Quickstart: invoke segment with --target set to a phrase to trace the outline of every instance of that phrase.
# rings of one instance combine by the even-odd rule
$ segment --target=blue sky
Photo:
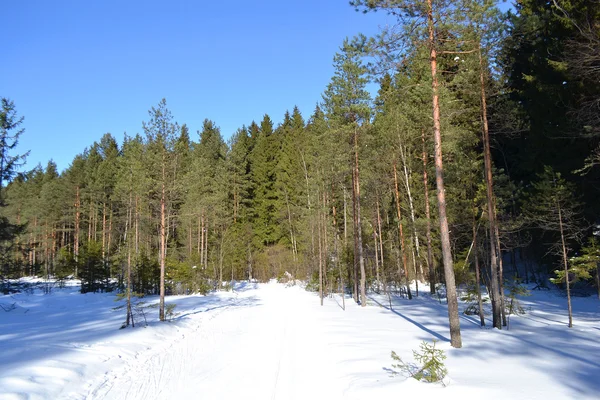
[[[284,112],[298,105],[305,118],[309,117],[333,73],[332,59],[345,37],[360,33],[372,34],[387,20],[383,13],[365,15],[355,12],[346,0],[248,0],[210,1],[175,0],[171,1],[139,0],[9,0],[2,3],[3,39],[0,67],[0,96],[14,100],[19,115],[25,116],[25,132],[20,141],[20,151],[31,150],[26,169],[54,158],[60,170],[67,168],[74,156],[109,131],[121,142],[125,131],[131,135],[142,133],[142,121],[148,120],[148,110],[164,97],[177,122],[188,124],[193,140],[205,117],[215,121],[226,139],[238,128],[268,113],[275,122],[281,121]]]

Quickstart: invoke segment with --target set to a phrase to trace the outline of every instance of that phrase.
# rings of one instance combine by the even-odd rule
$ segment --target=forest
[[[359,12],[385,13],[395,20],[374,37],[359,36],[345,40],[333,58],[334,73],[310,116],[292,105],[279,124],[272,121],[282,116],[259,116],[226,139],[217,122],[207,119],[195,134],[170,111],[166,100],[150,99],[147,120],[141,123],[139,134],[125,136],[121,143],[109,132],[78,154],[67,169],[59,172],[54,161],[27,170],[25,156],[14,151],[24,123],[17,104],[3,97],[0,113],[0,272],[3,293],[11,292],[11,279],[36,275],[59,279],[80,278],[82,292],[118,291],[127,297],[155,294],[161,295],[160,317],[164,320],[164,295],[202,293],[226,288],[229,282],[239,280],[302,280],[322,298],[331,293],[347,292],[362,306],[368,291],[397,291],[409,299],[423,291],[434,294],[443,289],[447,297],[452,346],[461,347],[456,287],[470,288],[478,299],[482,325],[481,291],[490,293],[494,328],[506,326],[504,293],[517,282],[558,285],[570,297],[600,292],[600,203],[600,2],[592,0],[521,0],[505,14],[490,0],[352,0],[349,4]]]

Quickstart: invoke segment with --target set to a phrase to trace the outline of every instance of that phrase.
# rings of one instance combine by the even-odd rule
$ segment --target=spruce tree
[[[6,98],[0,98],[0,115],[0,251],[2,259],[2,276],[6,276],[11,264],[13,257],[12,249],[14,240],[23,228],[19,223],[11,223],[8,217],[3,210],[7,206],[5,189],[7,184],[15,177],[17,170],[23,163],[27,154],[19,155],[14,155],[13,152],[17,145],[18,141],[24,130],[21,126],[25,118],[18,116],[14,102]]]
[[[570,271],[569,255],[572,242],[578,239],[581,234],[581,205],[574,195],[574,186],[566,181],[559,172],[555,172],[551,167],[546,166],[543,173],[538,175],[538,180],[533,183],[533,189],[525,205],[525,213],[530,223],[541,230],[555,235],[552,241],[551,248],[553,254],[558,255],[563,270],[556,270],[557,282],[564,282],[567,295],[569,328],[573,326],[571,298],[571,284],[575,277]]]

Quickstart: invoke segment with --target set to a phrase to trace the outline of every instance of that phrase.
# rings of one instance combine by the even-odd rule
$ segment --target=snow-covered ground
[[[148,326],[118,330],[124,319],[124,310],[112,310],[119,305],[114,294],[79,294],[77,286],[57,289],[47,296],[40,291],[0,296],[0,304],[12,311],[0,311],[0,399],[336,399],[395,398],[408,395],[439,395],[445,398],[528,399],[598,399],[600,391],[600,301],[595,298],[573,298],[574,328],[567,328],[566,301],[557,291],[536,292],[522,301],[529,310],[525,316],[511,316],[510,331],[478,327],[478,317],[461,316],[463,349],[452,349],[449,344],[446,306],[428,295],[410,300],[395,298],[390,311],[386,295],[373,295],[365,309],[346,299],[346,311],[342,310],[340,297],[327,298],[321,308],[317,296],[302,289],[274,283],[267,284],[239,283],[234,293],[225,292],[203,296],[168,297],[167,302],[177,304],[172,322],[158,323],[156,309],[147,310]],[[440,340],[438,346],[447,352],[448,386],[418,382],[411,378],[390,375],[391,349],[408,362],[421,341]]]

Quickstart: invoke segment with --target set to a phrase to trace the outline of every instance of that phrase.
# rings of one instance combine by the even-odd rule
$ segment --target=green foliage
[[[318,271],[314,271],[310,276],[310,278],[307,283],[305,287],[306,292],[307,291],[316,293],[319,292],[319,275]]]
[[[174,303],[167,303],[165,307],[165,312],[166,320],[169,321],[173,320],[174,317],[178,315],[179,314],[175,312],[176,304]]]
[[[470,285],[474,282],[475,278],[475,274],[470,269],[470,263],[467,258],[470,253],[470,249],[466,249],[456,255],[457,260],[455,261],[454,266],[455,278],[457,286],[460,285]]]
[[[572,257],[570,261],[571,265],[569,272],[573,274],[577,279],[588,280],[592,278],[592,274],[597,271],[600,264],[600,243],[595,237],[591,237],[588,241],[586,245],[582,247],[580,256]],[[564,271],[562,276],[557,274],[560,280],[564,280]]]
[[[446,356],[443,350],[436,348],[437,340],[433,340],[432,345],[424,341],[420,344],[419,351],[413,350],[413,357],[416,363],[406,363],[392,350],[391,355],[392,359],[397,363],[392,365],[394,375],[395,374],[403,373],[417,380],[430,383],[441,382],[448,373],[444,363]]]
[[[474,284],[468,286],[465,295],[461,296],[461,300],[468,304],[463,313],[466,315],[479,315],[479,308],[478,293],[476,285]],[[488,303],[489,299],[482,296],[482,304]]]
[[[6,211],[7,206],[5,184],[10,182],[16,176],[18,168],[24,163],[26,155],[13,155],[12,153],[17,146],[19,138],[24,131],[21,127],[24,117],[18,117],[14,102],[6,98],[0,98],[0,145],[0,277],[16,277],[17,275],[14,266],[20,263],[14,258],[14,241],[18,236],[24,230],[25,226],[10,220]]]
[[[199,293],[205,295],[211,290],[211,287],[204,271],[188,262],[180,262],[172,259],[168,259],[167,262],[166,278],[168,284],[169,292],[175,294],[184,294]]]
[[[532,189],[528,195],[523,206],[525,216],[530,225],[552,234],[550,246],[550,252],[561,255],[561,264],[564,250],[569,251],[569,244],[579,238],[582,231],[581,204],[576,196],[576,190],[573,184],[568,182],[561,174],[549,166],[545,166],[543,173],[538,174],[538,180],[532,184]],[[566,247],[563,251],[560,235],[564,237]]]
[[[508,296],[505,297],[505,311],[508,316],[513,315],[522,315],[526,313],[526,311],[523,307],[519,300],[519,297],[530,296],[530,291],[523,285],[522,285],[518,279],[514,279],[505,286],[508,290]]]
[[[102,247],[100,242],[89,241],[82,247],[79,260],[79,276],[81,280],[81,293],[94,292],[99,292],[112,291],[113,286],[110,280],[110,274],[109,265],[102,259]]]
[[[54,273],[55,277],[59,280],[64,280],[69,276],[74,274],[77,267],[77,263],[73,254],[68,248],[64,247],[59,250],[56,261],[54,269]]]
[[[147,250],[143,249],[142,250],[139,255],[134,259],[134,269],[135,273],[132,282],[132,290],[135,292],[145,294],[157,294],[159,289],[160,267],[156,258],[149,256]]]
[[[362,53],[346,38],[339,52],[334,57],[334,64],[335,72],[323,96],[325,109],[331,119],[335,120],[342,125],[349,124],[361,124],[370,118],[370,98],[369,94],[366,90],[366,86],[369,81],[367,73],[367,69],[363,64],[361,60]]]

